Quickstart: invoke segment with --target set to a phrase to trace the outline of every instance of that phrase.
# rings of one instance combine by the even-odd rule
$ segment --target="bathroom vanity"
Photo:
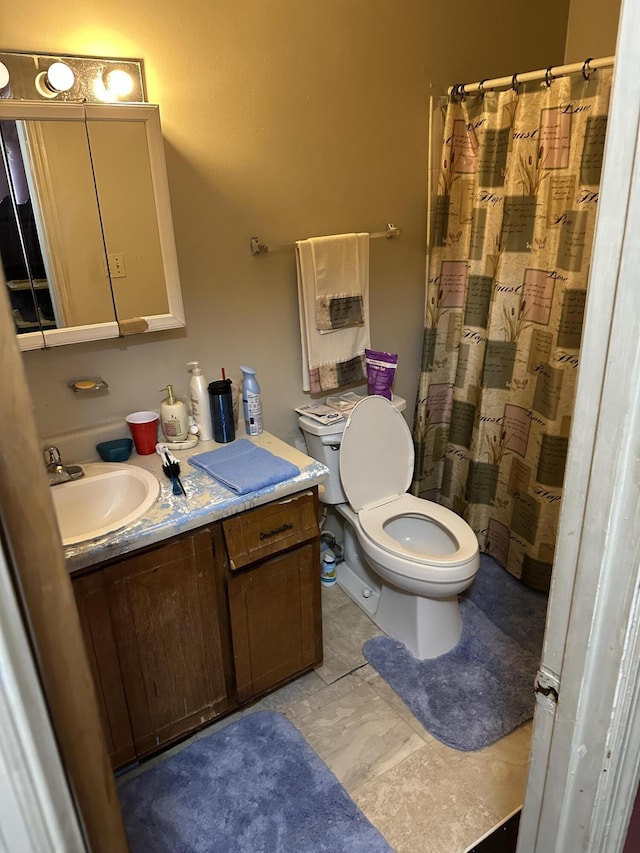
[[[300,477],[250,495],[235,496],[203,473],[182,463],[182,478],[189,497],[181,501],[165,486],[150,516],[110,537],[65,549],[110,756],[114,768],[125,766],[268,692],[322,661],[322,641],[317,484],[324,479],[326,469],[271,436],[263,435],[255,441],[295,462],[301,469]],[[136,460],[145,465],[160,465],[157,455]]]

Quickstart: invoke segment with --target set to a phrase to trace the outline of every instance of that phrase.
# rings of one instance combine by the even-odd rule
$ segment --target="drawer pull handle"
[[[270,531],[260,532],[259,536],[260,540],[263,540],[269,538],[285,531],[293,528],[294,525],[291,523],[285,523],[280,526]]]

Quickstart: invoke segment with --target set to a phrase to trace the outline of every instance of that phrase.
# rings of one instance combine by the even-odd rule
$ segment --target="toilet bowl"
[[[411,434],[401,413],[404,402],[397,398],[391,403],[380,395],[363,398],[356,406],[347,421],[327,426],[318,424],[303,416],[300,421],[309,453],[329,467],[331,474],[320,500],[334,505],[344,523],[344,562],[338,565],[338,583],[383,631],[404,643],[418,659],[432,658],[449,651],[460,640],[462,625],[457,595],[472,583],[479,566],[479,550],[476,536],[464,520],[447,508],[406,493],[413,474],[414,451]]]

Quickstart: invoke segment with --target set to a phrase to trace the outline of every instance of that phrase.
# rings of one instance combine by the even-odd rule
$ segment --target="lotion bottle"
[[[213,439],[213,434],[211,412],[208,389],[208,384],[200,367],[198,362],[189,362],[187,365],[192,375],[189,386],[192,415],[197,428],[200,441],[208,441]]]
[[[261,434],[263,430],[261,401],[260,396],[260,388],[255,376],[256,372],[253,368],[246,366],[240,366],[243,375],[242,388],[242,395],[246,433],[249,435],[257,435]]]
[[[166,385],[167,397],[162,401],[160,411],[160,418],[163,432],[167,441],[174,442],[179,442],[184,441],[188,438],[189,422],[187,410],[183,402],[175,398],[172,385]]]

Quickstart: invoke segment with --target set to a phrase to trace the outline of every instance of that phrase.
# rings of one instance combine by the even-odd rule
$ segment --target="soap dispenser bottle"
[[[178,442],[185,441],[188,437],[188,433],[189,421],[186,407],[182,401],[176,399],[174,394],[172,385],[166,385],[167,397],[162,401],[160,411],[160,418],[163,432],[167,441],[174,442]]]
[[[255,376],[256,372],[253,368],[246,366],[240,366],[243,375],[242,388],[242,395],[246,433],[249,435],[257,435],[261,434],[263,430],[261,401],[260,396],[260,388]]]
[[[198,362],[189,362],[187,365],[192,375],[190,382],[190,398],[192,415],[201,441],[209,441],[213,439],[212,420],[208,389],[208,384],[200,367]]]

